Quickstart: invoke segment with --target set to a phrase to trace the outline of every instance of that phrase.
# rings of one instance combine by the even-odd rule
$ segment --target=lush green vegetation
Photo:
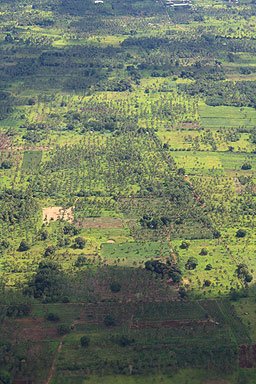
[[[0,20],[0,200],[0,382],[66,383],[204,383],[255,384],[255,290],[256,268],[255,256],[256,160],[256,39],[256,4],[254,0],[227,1],[193,0],[190,5],[171,5],[169,1],[59,0],[1,1]]]

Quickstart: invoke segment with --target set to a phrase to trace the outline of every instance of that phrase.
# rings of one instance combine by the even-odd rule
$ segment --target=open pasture
[[[170,257],[170,248],[168,242],[152,242],[148,241],[146,242],[135,242],[119,244],[103,244],[100,252],[102,257],[107,264],[112,264],[128,266],[136,266],[143,265],[148,260],[153,259],[157,259],[164,260]]]

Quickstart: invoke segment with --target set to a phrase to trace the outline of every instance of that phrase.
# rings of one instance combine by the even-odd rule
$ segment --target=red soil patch
[[[31,151],[35,150],[33,151],[46,151],[52,148],[50,147],[41,147],[43,146],[35,147],[25,147],[19,146],[21,147],[9,147],[6,149],[15,151],[18,150],[16,151],[22,150]]]
[[[44,321],[44,319],[42,318],[32,319],[34,318],[23,318],[21,319],[15,319],[15,323],[25,327],[42,327],[42,325]]]
[[[239,364],[241,368],[251,368],[256,366],[256,346],[255,344],[253,345],[241,345],[240,347],[239,360]]]
[[[30,318],[25,318],[23,319],[17,319],[10,323],[12,324],[5,324],[4,329],[9,330],[11,325],[12,333],[12,338],[22,342],[25,341],[32,341],[37,342],[45,340],[49,340],[58,338],[58,336],[56,328],[43,328],[44,322],[43,318],[34,319]]]
[[[176,128],[186,128],[186,129],[190,128],[195,129],[199,128],[199,123],[193,122],[194,123],[185,122],[181,122],[176,124]]]
[[[222,379],[217,378],[215,379],[210,379],[205,382],[202,383],[204,384],[231,384],[230,381],[229,381]]]
[[[218,323],[213,321],[214,320],[192,320],[194,321],[188,320],[167,320],[165,321],[136,321],[132,323],[131,328],[132,329],[136,329],[157,328],[162,328],[166,327],[170,328],[171,327],[181,327],[186,326],[190,327],[194,325],[200,325],[198,326],[209,325],[218,325]]]
[[[56,328],[24,328],[18,333],[18,337],[22,340],[37,342],[39,341],[57,339],[58,337],[57,331]]]
[[[0,150],[8,149],[11,141],[11,137],[6,136],[3,132],[1,135],[0,133]]]
[[[89,217],[90,218],[86,218],[78,223],[78,226],[84,228],[122,228],[123,226],[122,220],[120,218],[114,217],[99,217],[95,218]]]

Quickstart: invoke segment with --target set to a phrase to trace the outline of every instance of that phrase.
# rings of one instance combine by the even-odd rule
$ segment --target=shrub
[[[115,293],[119,292],[121,288],[121,284],[118,282],[112,282],[110,286],[111,291]]]
[[[247,233],[247,231],[243,229],[239,229],[236,234],[236,237],[241,238],[245,237]]]
[[[79,230],[76,226],[69,223],[66,223],[63,228],[63,231],[64,235],[76,236],[79,232]]]
[[[45,249],[44,256],[44,257],[48,257],[54,254],[55,252],[55,247],[53,246],[49,246]]]
[[[179,284],[181,282],[182,278],[181,274],[177,272],[173,272],[171,275],[171,277],[174,283]]]
[[[192,270],[196,268],[198,264],[198,260],[196,258],[192,257],[190,257],[187,261],[186,265],[185,263],[185,268],[188,270]]]
[[[29,250],[30,248],[30,247],[27,241],[26,240],[22,240],[18,248],[19,253],[20,252],[23,252]]]
[[[75,241],[74,248],[83,249],[85,247],[86,241],[83,237],[79,237],[75,238]]]
[[[220,231],[216,230],[214,230],[213,233],[213,238],[216,238],[217,239],[221,237],[221,235]]]
[[[0,374],[0,383],[3,384],[11,384],[13,381],[10,375],[7,371],[1,371]]]
[[[249,163],[244,163],[241,168],[243,170],[248,170],[252,168],[252,165]]]
[[[211,270],[213,268],[211,264],[207,264],[205,270]]]
[[[8,240],[2,240],[0,244],[0,248],[4,248],[7,249],[9,248],[10,244]]]
[[[180,243],[180,248],[183,249],[188,249],[190,245],[189,241],[182,241],[181,245]]]
[[[80,267],[86,265],[87,263],[86,257],[83,255],[79,255],[77,258],[76,263],[75,261],[75,266],[78,267]]]
[[[250,274],[246,274],[245,279],[244,278],[245,282],[247,282],[248,283],[252,281],[253,280],[253,276]]]
[[[112,326],[116,325],[116,321],[114,317],[110,315],[108,315],[104,318],[104,322],[105,326]]]
[[[208,250],[206,248],[202,248],[200,252],[200,255],[204,255],[203,256],[208,254]]]
[[[123,347],[125,347],[131,345],[134,341],[134,339],[129,339],[127,336],[123,335],[119,338],[118,343],[119,345]]]
[[[242,263],[237,266],[236,272],[239,279],[243,279],[245,283],[248,283],[252,281],[253,277],[249,272],[248,267],[246,264]]]
[[[3,169],[8,169],[12,168],[13,164],[13,162],[9,159],[5,159],[7,160],[4,160],[1,164],[0,168]]]
[[[41,241],[45,241],[46,240],[48,236],[48,232],[47,230],[43,230],[41,229],[38,234],[38,236]]]
[[[236,301],[241,297],[240,293],[236,290],[232,288],[231,287],[230,294],[230,300],[235,301]]]
[[[185,298],[187,295],[186,291],[184,287],[182,287],[178,290],[180,291],[178,292],[181,298]]]
[[[9,317],[21,317],[26,316],[30,313],[31,309],[31,308],[30,304],[17,304],[15,305],[11,305],[7,308],[6,315]]]
[[[205,280],[204,283],[205,286],[208,287],[211,285],[211,281],[209,280]]]
[[[80,343],[82,347],[88,347],[90,343],[90,338],[86,336],[82,336],[80,339]]]
[[[60,320],[59,316],[57,316],[59,315],[54,313],[50,313],[48,314],[46,319],[49,321],[51,321],[56,322]]]
[[[69,303],[70,301],[68,297],[66,296],[65,295],[62,299],[62,303]]]
[[[62,324],[57,327],[57,331],[59,335],[64,335],[70,332],[70,328],[66,325]]]

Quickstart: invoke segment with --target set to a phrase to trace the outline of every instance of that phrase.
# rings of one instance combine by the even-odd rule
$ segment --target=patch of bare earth
[[[74,218],[73,212],[72,211],[72,207],[71,207],[67,209],[63,209],[63,208],[59,206],[54,206],[56,207],[51,207],[43,208],[43,222],[46,223],[46,222],[49,223],[52,221],[56,221],[59,219],[63,219],[70,222],[73,222]]]
[[[31,341],[36,342],[48,340],[57,339],[59,338],[56,328],[23,328],[19,334],[18,333],[19,340],[24,341]]]
[[[11,327],[12,333],[10,336],[15,340],[22,342],[26,341],[39,342],[47,340],[58,339],[57,329],[53,327],[49,328],[43,328],[44,322],[43,318],[34,319],[30,318],[25,318],[23,319],[16,319],[12,322]],[[8,332],[10,325],[5,324],[3,328]]]
[[[229,381],[222,379],[217,378],[215,379],[208,379],[208,380],[203,382],[203,384],[231,384],[230,381]]]
[[[181,123],[177,123],[176,128],[184,128],[197,129],[199,127],[199,123],[193,122],[195,123],[183,122],[179,122]]]
[[[0,135],[0,149],[3,150],[8,149],[11,141],[11,137],[7,136],[3,133],[1,134]]]
[[[218,325],[218,323],[213,321],[214,320],[192,320],[194,321],[188,320],[167,320],[165,321],[134,321],[131,326],[131,329],[136,329],[157,328],[161,328],[168,327],[166,328],[174,327],[178,327],[178,328],[186,326],[188,327],[192,327],[194,325],[200,326],[207,325],[211,326],[216,325]]]
[[[77,224],[79,227],[86,228],[122,228],[123,226],[122,220],[120,218],[114,217],[96,217],[98,218],[88,217],[90,218],[86,218],[82,221],[81,221]]]
[[[107,240],[107,243],[115,243],[115,241],[116,240],[111,239]]]

